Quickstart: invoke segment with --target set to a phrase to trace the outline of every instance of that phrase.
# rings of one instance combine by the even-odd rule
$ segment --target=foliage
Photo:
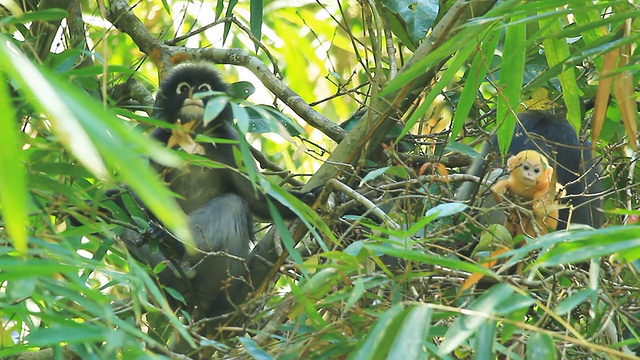
[[[36,356],[92,358],[207,357],[396,359],[401,358],[634,358],[640,343],[638,310],[640,238],[635,159],[635,113],[628,110],[638,99],[638,25],[639,8],[625,1],[356,1],[289,2],[285,1],[148,1],[129,4],[124,1],[31,1],[0,1],[0,235],[0,357]],[[303,220],[287,228],[281,218],[274,221],[284,245],[274,246],[270,231],[251,254],[267,260],[250,269],[265,280],[252,282],[251,295],[237,304],[236,312],[202,320],[175,306],[182,296],[157,283],[153,270],[134,259],[119,242],[118,235],[126,226],[143,232],[147,225],[141,215],[134,224],[116,204],[106,199],[105,190],[127,185],[178,237],[188,240],[185,218],[171,195],[141,157],[172,166],[198,162],[198,158],[158,147],[143,134],[159,122],[150,117],[157,80],[174,62],[197,57],[224,64],[223,76],[239,90],[233,104],[238,123],[252,146],[262,149],[260,164],[269,174],[250,174],[258,189],[291,206]],[[561,108],[585,140],[594,131],[606,189],[607,228],[555,231],[497,256],[498,265],[490,270],[480,266],[473,250],[488,226],[480,221],[483,211],[451,200],[478,145],[494,132],[507,149],[519,110]],[[305,175],[306,189],[324,186],[315,211],[300,204],[274,184],[278,181],[301,185],[285,168]],[[485,276],[470,292],[459,289],[473,273]],[[597,118],[593,103],[605,118],[594,129],[586,119]],[[249,155],[247,143],[241,141],[245,158]]]

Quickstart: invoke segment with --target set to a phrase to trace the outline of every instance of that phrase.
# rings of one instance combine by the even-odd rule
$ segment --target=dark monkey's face
[[[215,92],[227,92],[227,86],[221,79],[211,64],[205,63],[184,63],[173,68],[161,83],[160,89],[157,99],[156,106],[159,113],[157,117],[166,121],[173,123],[180,121],[183,125],[194,120],[201,121],[203,117],[206,105],[208,100],[215,96]]]

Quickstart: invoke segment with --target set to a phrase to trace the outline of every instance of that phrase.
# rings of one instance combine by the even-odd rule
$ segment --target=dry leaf
[[[205,155],[205,150],[203,146],[194,141],[189,132],[195,123],[195,121],[193,121],[183,124],[179,119],[176,124],[181,128],[179,129],[172,129],[172,134],[168,141],[167,146],[168,148],[172,148],[178,145],[187,153],[192,154]]]

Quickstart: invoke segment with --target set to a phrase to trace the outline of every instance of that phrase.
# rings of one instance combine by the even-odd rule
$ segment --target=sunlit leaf
[[[19,126],[13,110],[12,99],[8,90],[8,83],[3,80],[4,76],[0,76],[0,114],[4,115],[0,122],[0,201],[3,224],[7,231],[13,244],[21,254],[25,254],[27,249],[27,181],[26,170],[24,166],[24,154],[21,148],[24,143],[20,135]]]
[[[14,11],[14,16],[8,16],[0,20],[0,23],[6,26],[11,25],[18,23],[27,23],[35,21],[52,21],[61,19],[67,16],[67,12],[63,9],[57,8],[52,8],[48,9],[40,9],[35,12],[28,12],[20,14],[16,14]],[[10,0],[4,0],[0,2],[3,3],[3,1],[7,1],[10,3],[14,2]],[[11,8],[9,9],[13,12]]]
[[[39,106],[40,110],[48,114],[60,139],[83,164],[100,178],[105,178],[107,174],[106,168],[97,150],[73,113],[60,97],[60,95],[40,72],[4,35],[0,33],[0,69],[13,76],[16,81],[20,82],[22,90],[33,96]]]

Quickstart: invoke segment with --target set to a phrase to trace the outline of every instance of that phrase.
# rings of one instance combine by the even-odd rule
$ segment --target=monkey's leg
[[[131,230],[126,230],[121,237],[133,255],[149,264],[152,268],[163,262],[167,263],[167,267],[158,274],[161,284],[176,290],[184,296],[187,303],[197,306],[202,310],[201,314],[208,313],[213,303],[225,298],[225,292],[235,292],[238,281],[227,281],[231,278],[239,278],[245,275],[244,259],[248,254],[250,242],[253,236],[253,224],[248,205],[240,196],[227,192],[211,200],[202,207],[189,214],[189,221],[194,240],[194,246],[182,243],[171,234],[154,231],[150,234],[159,237],[154,240],[165,244],[152,252],[149,244],[136,245],[141,235]],[[177,249],[181,247],[185,249],[180,257],[175,257],[173,262],[169,262],[169,254],[163,253],[162,248]],[[171,256],[175,256],[181,251],[171,251]]]
[[[216,312],[223,309],[211,309],[215,300],[226,299],[225,292],[231,295],[236,291],[240,281],[236,279],[246,276],[244,260],[249,252],[249,245],[253,237],[253,223],[249,206],[243,198],[235,194],[227,193],[213,199],[203,207],[190,214],[189,219],[196,246],[195,253],[190,252],[188,247],[184,260],[188,260],[195,271],[195,275],[190,279],[194,290],[200,302],[206,303],[209,310]]]

